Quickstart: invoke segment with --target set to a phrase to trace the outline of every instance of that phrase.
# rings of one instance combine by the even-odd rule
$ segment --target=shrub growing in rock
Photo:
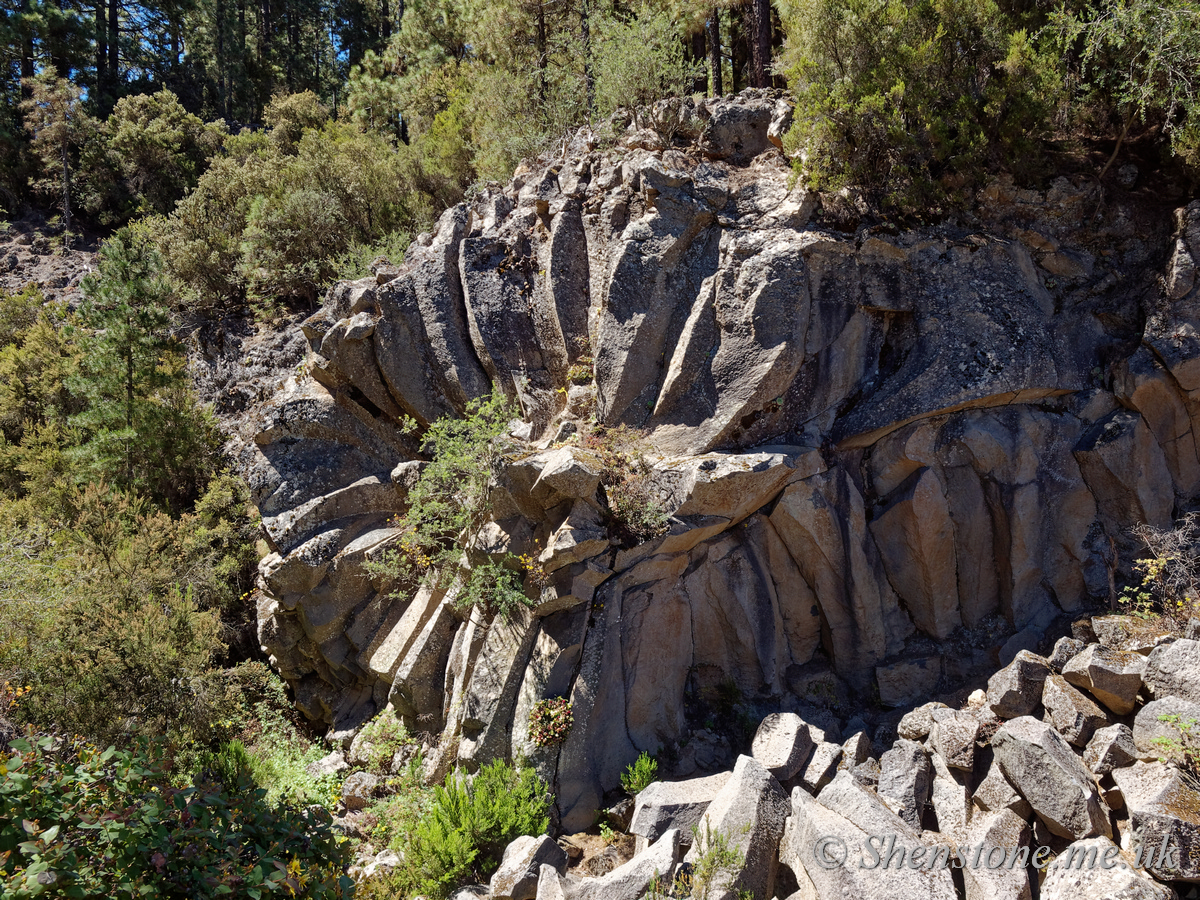
[[[543,834],[549,825],[548,811],[550,799],[548,788],[532,768],[512,766],[500,759],[484,767],[471,782],[452,774],[444,786],[436,788],[432,807],[417,825],[410,844],[405,848],[407,877],[413,889],[427,896],[442,897],[470,879],[485,882],[498,865],[506,846],[518,836]]]
[[[621,776],[621,782],[623,790],[635,796],[656,780],[658,776],[658,765],[656,759],[643,751],[634,763],[630,764]]]

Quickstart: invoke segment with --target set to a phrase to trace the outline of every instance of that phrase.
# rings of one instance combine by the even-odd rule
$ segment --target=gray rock
[[[1026,716],[1010,720],[992,738],[995,759],[1006,778],[1027,801],[1053,834],[1075,840],[1100,834],[1111,837],[1111,827],[1091,776],[1063,738],[1047,724]]]
[[[1130,767],[1114,770],[1112,776],[1121,792],[1132,830],[1143,850],[1143,866],[1159,880],[1200,882],[1200,793],[1173,767],[1166,764],[1140,762]],[[1151,848],[1155,850],[1154,860],[1148,859]]]
[[[1148,659],[1139,654],[1127,651],[1115,651],[1097,644],[1090,645],[1077,655],[1063,668],[1062,676],[1073,685],[1085,688],[1111,711],[1119,715],[1126,715],[1134,710],[1138,692],[1141,688]]]
[[[1143,677],[1144,684],[1155,698],[1173,696],[1195,703],[1200,703],[1200,641],[1181,639],[1155,648],[1148,656]]]
[[[374,792],[381,781],[378,776],[367,772],[355,772],[348,776],[342,785],[342,800],[347,809],[352,811],[363,809],[371,802]]]
[[[663,885],[672,884],[676,866],[679,861],[680,834],[676,829],[665,833],[660,839],[627,862],[602,877],[577,879],[569,877],[558,882],[565,900],[638,900],[656,880]],[[538,898],[543,900],[543,882],[547,897],[554,896],[553,880],[548,876],[539,875]]]
[[[1011,719],[1028,715],[1036,709],[1040,701],[1043,683],[1050,672],[1049,663],[1043,658],[1024,649],[1016,654],[1013,661],[989,679],[987,690],[988,707],[997,716],[1004,719]]]
[[[976,788],[972,796],[973,804],[985,812],[997,812],[1003,810],[1010,810],[1026,821],[1032,814],[1032,807],[1016,790],[1006,777],[999,764],[993,761],[986,775]]]
[[[774,713],[763,719],[753,739],[752,756],[780,781],[790,779],[803,769],[813,751],[813,743],[808,724],[795,713]]]
[[[963,840],[968,824],[971,820],[972,802],[967,788],[950,774],[947,769],[944,774],[935,763],[935,774],[931,788],[930,801],[937,820],[937,830],[949,840]]]
[[[1043,685],[1042,704],[1045,709],[1045,719],[1073,745],[1082,747],[1086,745],[1097,728],[1109,725],[1109,717],[1092,701],[1069,684],[1061,675],[1050,673]]]
[[[1062,637],[1056,642],[1048,659],[1048,663],[1054,672],[1061,673],[1063,668],[1069,661],[1086,647],[1085,642],[1072,637]]]
[[[1083,756],[1084,763],[1093,774],[1100,776],[1107,774],[1116,768],[1121,768],[1132,764],[1139,757],[1133,734],[1126,724],[1117,724],[1108,727],[1097,729],[1087,746]]]
[[[879,761],[873,758],[869,758],[849,769],[851,774],[855,781],[864,786],[873,789],[877,789],[881,772]]]
[[[801,897],[823,899],[852,897],[867,900],[954,900],[957,896],[949,869],[936,864],[927,865],[930,848],[915,831],[893,813],[873,793],[857,784],[847,773],[840,773],[815,800],[798,787],[792,792],[791,809],[779,850],[780,861],[791,869],[801,887]],[[878,857],[887,851],[902,852],[907,863],[914,849],[919,849],[919,866],[915,869],[893,861],[884,878],[877,861],[872,869],[870,846]],[[877,838],[888,834],[895,837],[893,844],[885,847]],[[872,837],[876,838],[875,844],[867,844]]]
[[[790,808],[786,795],[776,780],[764,767],[751,757],[740,756],[729,780],[710,804],[697,829],[695,842],[685,860],[693,863],[709,848],[712,835],[721,834],[741,860],[738,870],[722,872],[709,887],[709,896],[715,900],[728,900],[741,891],[748,891],[758,898],[768,898],[774,895],[779,843]]]
[[[861,764],[871,756],[872,750],[872,743],[866,732],[861,730],[854,733],[843,742],[843,763],[847,768],[852,768]]]
[[[976,744],[981,724],[978,714],[973,711],[939,710],[933,710],[933,724],[929,734],[929,745],[950,767],[970,772],[974,766]]]
[[[811,758],[803,771],[802,782],[813,793],[819,792],[833,778],[838,767],[843,751],[841,745],[827,741],[822,741],[814,748]]]
[[[1139,710],[1134,721],[1132,737],[1137,757],[1150,760],[1163,759],[1179,761],[1185,748],[1195,747],[1200,737],[1200,704],[1172,696],[1165,696],[1148,703]]]
[[[923,741],[929,734],[933,725],[933,712],[937,709],[948,709],[944,703],[934,701],[920,706],[905,714],[901,719],[897,727],[899,737],[910,740]]]
[[[725,772],[710,776],[675,782],[654,782],[638,793],[628,832],[640,836],[653,843],[669,830],[679,831],[685,843],[691,844],[692,830],[714,799],[730,780],[730,773]]]
[[[1031,853],[1029,846],[1031,833],[1027,822],[1011,810],[1005,809],[999,811],[982,813],[974,818],[963,842],[970,847],[985,847],[988,853],[996,853],[996,848],[1003,848],[1009,861],[999,866],[990,866],[990,860],[984,859],[982,865],[965,865],[963,871],[967,900],[1029,900],[1032,896],[1027,865],[1012,865],[1011,861],[1021,859],[1021,850]]]
[[[314,778],[319,778],[346,770],[349,766],[342,751],[335,751],[310,764],[306,768],[306,773]]]
[[[530,836],[517,837],[505,850],[499,867],[490,879],[489,892],[493,900],[532,900],[536,897],[541,867],[547,865],[560,872],[567,865],[567,855],[547,834],[536,837]]]
[[[1110,898],[1124,900],[1175,900],[1175,892],[1168,887],[1157,883],[1134,865],[1134,861],[1124,853],[1107,837],[1101,836],[1074,842],[1048,866],[1041,888],[1040,900],[1078,900],[1082,898]]]
[[[921,818],[929,800],[933,777],[933,768],[928,756],[921,744],[901,738],[891,749],[881,755],[878,794],[910,827],[920,830]]]

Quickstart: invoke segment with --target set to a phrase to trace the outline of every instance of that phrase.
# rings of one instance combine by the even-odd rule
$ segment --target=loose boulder
[[[522,836],[511,842],[505,850],[501,864],[490,881],[489,892],[493,900],[533,900],[536,896],[541,867],[547,864],[559,872],[567,865],[567,855],[547,834],[538,837]]]
[[[1142,686],[1147,658],[1135,652],[1111,650],[1095,643],[1087,647],[1064,666],[1062,674],[1069,683],[1087,690],[1111,711],[1119,715],[1126,715],[1133,711],[1138,693]]]
[[[1010,783],[1030,804],[1035,812],[1053,834],[1075,840],[1098,835],[1111,836],[1111,827],[1091,776],[1069,745],[1051,726],[1032,717],[1020,717],[1006,723],[992,739],[996,761]]]
[[[764,718],[755,735],[752,746],[752,754],[777,780],[784,781],[791,778],[801,771],[811,755],[814,747],[808,724],[799,716],[793,713],[775,713]]]
[[[687,862],[694,862],[709,849],[716,835],[720,835],[742,862],[736,869],[720,873],[709,889],[709,900],[728,900],[742,891],[750,891],[757,900],[768,900],[774,895],[778,858],[777,851],[790,808],[787,797],[775,778],[752,757],[740,756],[729,780],[713,800],[702,818],[696,833],[696,841],[686,858]]]
[[[684,843],[691,843],[692,829],[731,777],[727,771],[710,776],[675,782],[654,782],[638,793],[628,832],[646,839],[647,843],[654,843],[669,830],[678,830]]]
[[[1005,720],[1030,715],[1037,707],[1041,697],[1043,683],[1050,672],[1047,660],[1027,650],[1020,650],[1013,661],[990,678],[987,689],[988,705],[993,714]]]

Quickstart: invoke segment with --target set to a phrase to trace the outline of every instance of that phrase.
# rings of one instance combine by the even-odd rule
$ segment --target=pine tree
[[[38,75],[21,81],[31,95],[21,103],[26,128],[33,137],[32,147],[39,154],[47,174],[56,173],[61,201],[66,235],[70,236],[72,228],[72,208],[71,204],[73,156],[97,125],[83,109],[80,88],[59,76],[55,67],[51,66]]]
[[[71,423],[83,431],[86,441],[73,453],[92,478],[104,478],[119,488],[145,491],[154,501],[177,508],[195,497],[213,462],[218,444],[210,417],[197,406],[187,384],[187,375],[179,345],[171,335],[167,285],[155,251],[128,229],[122,229],[102,245],[98,275],[84,281],[85,302],[80,316],[87,333],[83,337],[78,372],[68,381],[73,393],[87,401],[85,410],[72,417]]]

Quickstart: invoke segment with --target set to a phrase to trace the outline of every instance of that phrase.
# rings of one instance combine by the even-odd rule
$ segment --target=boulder
[[[774,896],[779,844],[790,808],[786,795],[774,777],[752,757],[740,756],[727,783],[718,793],[701,819],[694,844],[685,860],[694,864],[710,847],[714,835],[722,835],[741,862],[735,869],[721,872],[709,887],[710,900],[728,900],[747,890],[760,900]]]
[[[976,744],[981,724],[978,714],[972,711],[933,710],[933,724],[929,734],[928,744],[933,751],[937,752],[949,767],[970,772],[974,766]]]
[[[684,843],[691,844],[692,830],[710,804],[729,781],[730,773],[725,772],[710,776],[675,782],[654,782],[639,792],[636,798],[632,817],[627,832],[644,838],[648,843],[654,843],[669,830],[678,830]]]
[[[1043,683],[1051,671],[1047,660],[1027,650],[1018,652],[1014,660],[990,678],[987,687],[988,706],[995,715],[1004,719],[1011,719],[1029,715],[1036,709],[1040,701]]]
[[[1108,727],[1097,729],[1087,746],[1083,756],[1083,762],[1094,775],[1102,776],[1117,768],[1121,768],[1132,764],[1139,757],[1133,734],[1128,725],[1117,724]]]
[[[1091,776],[1067,743],[1050,725],[1025,715],[1005,723],[992,738],[995,759],[1008,781],[1030,804],[1035,812],[1053,834],[1075,840],[1100,834],[1111,837],[1111,827]]]
[[[922,815],[929,801],[933,775],[932,764],[923,747],[914,741],[899,739],[891,750],[881,755],[878,794],[911,828],[920,829]]]
[[[560,872],[567,865],[567,854],[547,835],[536,836],[522,836],[511,842],[505,850],[499,867],[491,878],[489,892],[493,900],[533,900],[536,896],[541,867],[546,864]]]
[[[1048,866],[1041,888],[1040,900],[1079,900],[1083,898],[1110,898],[1124,900],[1175,900],[1175,892],[1168,887],[1157,883],[1136,866],[1134,860],[1124,853],[1107,837],[1101,836],[1074,842]]]
[[[1086,746],[1095,730],[1109,725],[1109,717],[1092,701],[1068,683],[1061,675],[1050,673],[1043,685],[1042,704],[1045,709],[1045,719],[1072,744],[1079,747]]]
[[[1195,747],[1200,735],[1200,704],[1172,696],[1165,696],[1148,703],[1139,710],[1134,721],[1132,737],[1137,757],[1144,759],[1158,759],[1179,760],[1185,747]]]
[[[982,865],[967,864],[963,869],[966,900],[1031,900],[1032,895],[1027,865],[1011,864],[1014,859],[1019,861],[1022,847],[1029,851],[1031,833],[1027,821],[1009,809],[978,814],[972,821],[964,842],[969,847],[985,847],[988,857],[982,860]],[[1008,862],[993,867],[991,855],[996,853],[998,847],[1006,851]]]
[[[1200,792],[1187,782],[1178,770],[1166,764],[1140,762],[1130,767],[1114,770],[1112,776],[1121,792],[1132,830],[1137,837],[1141,848],[1141,864],[1156,878],[1166,881],[1200,882]]]
[[[929,734],[933,725],[933,712],[938,709],[948,709],[947,705],[937,701],[927,703],[912,710],[902,717],[897,727],[898,736],[905,739],[917,741],[923,741]]]
[[[1087,647],[1064,666],[1061,676],[1074,685],[1086,689],[1111,711],[1119,715],[1127,715],[1134,709],[1138,692],[1142,688],[1143,674],[1147,665],[1147,658],[1137,653],[1126,651],[1115,651],[1096,644]]]
[[[782,781],[792,778],[804,767],[812,753],[814,747],[807,723],[796,713],[774,713],[763,719],[753,739],[752,754],[773,776]]]
[[[986,775],[976,788],[972,796],[973,804],[983,811],[994,812],[1007,809],[1012,811],[1026,821],[1032,814],[1032,807],[1016,790],[1005,776],[1000,766],[994,760]]]
[[[972,812],[972,805],[969,793],[965,786],[956,779],[943,764],[939,764],[935,759],[935,771],[930,796],[930,800],[937,822],[937,830],[949,840],[960,840],[964,837]]]
[[[857,731],[842,743],[843,752],[842,757],[844,767],[852,768],[861,764],[870,757],[872,750],[872,743],[865,731]]]
[[[1054,672],[1061,673],[1063,668],[1069,661],[1086,647],[1085,642],[1072,637],[1062,637],[1055,644],[1051,653],[1047,659],[1050,666]]]
[[[319,778],[346,770],[349,766],[342,751],[337,750],[308,765],[305,770],[307,774],[314,778]]]
[[[1147,656],[1143,680],[1144,684],[1155,698],[1173,696],[1195,703],[1200,703],[1200,640],[1180,639],[1168,644],[1159,645]]]
[[[780,861],[791,869],[800,885],[801,897],[823,900],[854,898],[858,900],[954,900],[957,896],[950,870],[938,864],[928,845],[874,795],[843,772],[814,799],[798,787],[791,794],[791,809],[779,850]],[[913,858],[913,850],[919,851],[917,869],[904,864]],[[891,864],[886,872],[879,871],[885,856]],[[882,836],[894,838],[888,846]]]
[[[364,809],[371,801],[373,794],[380,782],[379,776],[366,772],[355,772],[348,776],[342,785],[342,800],[347,809],[352,811]]]
[[[676,866],[679,861],[680,831],[670,830],[657,841],[627,862],[601,877],[580,879],[569,877],[558,882],[564,900],[635,900],[645,894],[652,884],[669,885],[673,882]],[[542,868],[539,875],[537,900],[546,900],[554,897],[556,877],[551,879],[546,868]]]
[[[834,776],[843,752],[841,745],[827,741],[821,741],[815,748],[802,776],[802,782],[814,794],[820,791]]]

